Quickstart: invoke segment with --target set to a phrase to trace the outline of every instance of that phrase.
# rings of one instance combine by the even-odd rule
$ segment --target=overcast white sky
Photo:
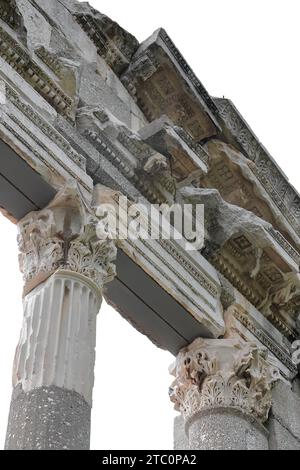
[[[300,190],[300,150],[299,141],[300,77],[299,55],[300,35],[299,21],[300,15],[300,1],[294,0],[188,0],[184,2],[177,0],[91,0],[92,5],[118,22],[141,41],[147,38],[157,27],[164,27],[206,88],[214,96],[224,96],[231,99],[298,190]],[[98,318],[97,358],[92,433],[92,449],[172,449],[173,410],[168,398],[168,389],[171,379],[168,375],[168,365],[173,360],[170,354],[157,349],[110,308],[104,305]],[[22,284],[17,265],[17,250],[15,240],[15,226],[0,217],[0,284],[1,288],[0,305],[0,363],[1,377],[0,400],[0,441],[4,441],[5,431],[10,397],[11,367],[22,318],[21,295]]]

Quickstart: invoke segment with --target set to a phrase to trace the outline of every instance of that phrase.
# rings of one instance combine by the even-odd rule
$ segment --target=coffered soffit
[[[121,77],[122,81],[141,108],[149,121],[156,119],[165,114],[177,125],[184,128],[197,142],[217,134],[220,127],[215,116],[217,108],[205,89],[190,68],[167,34],[163,29],[159,29],[148,39],[142,43],[134,55],[128,68]]]

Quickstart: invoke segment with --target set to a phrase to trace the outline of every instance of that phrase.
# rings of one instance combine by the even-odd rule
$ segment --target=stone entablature
[[[190,85],[190,89],[195,91],[199,100],[199,108],[203,108],[216,127],[218,135],[222,127],[225,140],[228,132],[236,140],[249,159],[255,162],[255,167],[250,167],[258,179],[258,184],[264,187],[277,208],[283,213],[297,233],[299,221],[297,202],[299,198],[280,170],[258,141],[245,122],[234,107],[228,100],[220,99],[212,99],[189,67],[164,30],[158,30],[153,37],[138,47],[138,42],[115,23],[86,5],[68,1],[63,3],[66,10],[77,19],[84,18],[85,22],[91,22],[104,33],[106,42],[104,56],[110,66],[109,58],[105,54],[115,56],[109,50],[113,43],[126,59],[129,65],[124,77],[125,82],[126,74],[130,73],[134,63],[138,61],[154,47],[155,51],[151,53],[157,62],[157,48],[163,50],[166,57],[173,65],[183,81]],[[75,95],[78,88],[76,73],[76,67],[80,65],[79,60],[78,65],[69,63],[45,46],[36,47],[34,55],[44,61],[46,68],[37,63],[29,63],[35,58],[17,59],[27,53],[26,49],[3,23],[2,34],[2,40],[10,43],[11,47],[2,46],[3,57],[35,89],[60,113],[65,113],[71,104],[71,100],[75,97],[74,106],[77,99]],[[12,16],[8,11],[15,8],[15,2],[11,2],[2,8],[2,18],[10,27]],[[73,95],[65,98],[61,93],[69,94],[63,90],[64,84],[63,76],[70,75],[67,79],[69,86],[71,81],[75,79]],[[167,113],[168,105],[166,101],[157,117]],[[187,120],[188,109],[183,106],[182,115]],[[56,78],[47,71],[47,67],[55,72]],[[12,60],[7,55],[6,50],[12,52]],[[17,10],[17,17],[23,16],[21,12]],[[257,162],[257,155],[263,155]],[[33,9],[34,15],[38,15],[37,11]],[[178,124],[178,120],[174,119],[174,124]],[[194,136],[190,133],[197,140],[200,140]],[[261,161],[265,162],[262,166]]]
[[[198,251],[186,251],[183,239],[172,240],[160,239],[116,239],[117,247],[139,266],[183,307],[188,315],[197,320],[203,328],[203,334],[210,334],[217,337],[225,333],[225,327],[223,316],[223,308],[220,301],[221,293],[221,285],[217,272]],[[96,207],[106,203],[117,208],[119,198],[122,194],[97,184],[94,191],[93,200]],[[148,226],[143,224],[147,221],[139,217],[140,223],[146,232]],[[162,227],[167,222],[163,215],[160,222]],[[120,221],[119,231],[124,233],[122,222]],[[113,306],[122,313],[122,305]],[[159,346],[163,347],[162,343],[149,338]],[[173,319],[176,328],[177,320]],[[128,205],[132,204],[128,200]]]
[[[0,3],[0,38],[2,42],[0,76],[5,92],[1,88],[0,137],[9,145],[44,179],[57,191],[70,179],[76,180],[85,198],[90,201],[94,184],[100,183],[120,191],[134,201],[171,204],[176,201],[188,201],[182,192],[185,188],[218,191],[221,205],[232,204],[243,221],[251,213],[262,228],[259,237],[251,237],[252,224],[249,229],[234,233],[220,243],[216,242],[216,232],[226,231],[226,225],[207,234],[204,250],[191,260],[177,243],[163,242],[154,249],[143,244],[123,245],[124,252],[157,280],[170,269],[162,287],[215,335],[221,334],[224,329],[218,277],[223,274],[251,305],[273,325],[272,335],[276,344],[275,331],[290,340],[297,336],[296,319],[300,301],[299,288],[299,251],[297,194],[228,100],[211,98],[164,30],[159,30],[141,44],[115,23],[86,5],[72,0],[34,1],[22,0],[16,10],[14,1]],[[213,273],[213,283],[202,282],[208,272]],[[167,258],[170,266],[158,267]],[[270,167],[271,182],[265,179]],[[212,321],[214,308],[217,321]],[[216,286],[217,294],[211,297]]]
[[[255,343],[262,349],[268,350],[269,356],[269,361],[280,370],[281,375],[286,381],[293,380],[297,375],[297,366],[293,363],[292,356],[292,343],[267,319],[237,291],[231,290],[235,296],[231,301],[231,305],[226,309],[224,309],[225,331],[224,338],[233,338],[240,337],[242,340]]]
[[[192,139],[190,135],[182,128],[174,125],[165,115],[159,119],[155,120],[140,130],[139,135],[150,145],[169,159],[170,171],[175,180],[174,182],[177,188],[195,181],[199,180],[203,174],[207,174],[209,163],[209,158],[208,154],[203,147]]]
[[[74,100],[63,91],[57,81],[52,79],[31,57],[23,45],[18,42],[16,38],[12,37],[5,29],[0,26],[0,57],[6,61],[16,72],[20,74],[29,85],[34,89],[61,114],[71,120],[74,115]]]
[[[285,216],[286,211],[281,212],[270,195],[267,187],[263,185],[257,175],[257,171],[258,167],[250,160],[237,147],[227,143],[224,139],[212,139],[206,144],[205,149],[209,155],[209,168],[207,173],[198,181],[198,185],[209,188],[213,187],[217,188],[222,196],[228,202],[240,206],[272,224],[274,228],[280,231],[286,240],[292,244],[296,250],[299,249],[298,237],[293,227],[287,220]],[[266,174],[266,182],[268,178],[268,174]]]
[[[142,43],[133,57],[128,68],[120,78],[141,108],[150,122],[165,113],[175,124],[183,128],[198,142],[217,133],[220,128],[214,112],[216,108],[215,104],[191,70],[164,30],[159,28],[152,36]]]
[[[190,448],[268,448],[268,436],[263,424],[271,429],[271,440],[276,440],[274,415],[268,421],[273,383],[280,377],[289,387],[299,373],[292,357],[293,341],[299,337],[300,284],[299,195],[229,100],[212,98],[191,69],[166,32],[161,28],[141,44],[119,25],[87,4],[73,0],[0,0],[0,134],[3,156],[0,160],[0,181],[7,189],[0,208],[19,224],[20,267],[24,277],[24,321],[14,363],[13,383],[15,390],[12,402],[7,447],[34,447],[88,448],[89,420],[92,397],[97,315],[103,295],[123,316],[157,345],[178,356],[171,370],[175,378],[170,391],[176,409],[183,414]],[[96,231],[98,206],[109,201],[116,205],[119,194],[128,198],[129,204],[205,204],[205,245],[197,251],[187,252],[186,240],[102,239]],[[53,404],[67,419],[57,427]],[[38,405],[48,399],[51,411]],[[70,425],[77,436],[69,436],[66,425]],[[6,208],[8,198],[18,201]]]
[[[46,181],[57,190],[70,179],[77,181],[87,200],[91,197],[92,187],[92,181],[86,172],[86,159],[74,149],[62,133],[55,128],[56,111],[28,86],[20,76],[14,75],[14,86],[11,85],[9,78],[11,70],[7,63],[0,59],[0,77],[3,88],[3,103],[0,110],[0,138],[13,148],[37,173],[41,174]],[[16,90],[22,89],[22,94]]]
[[[184,187],[180,191],[186,201],[195,204],[204,204],[205,210],[206,246],[203,253],[210,262],[257,308],[290,339],[296,339],[297,335],[296,323],[300,298],[300,281],[298,264],[295,258],[296,251],[287,241],[283,245],[283,235],[279,238],[272,226],[251,212],[236,205],[227,203],[215,189]]]
[[[219,112],[225,123],[225,128],[224,132],[229,134],[235,143],[238,144],[247,158],[252,161],[256,165],[249,165],[249,167],[269,195],[272,201],[277,207],[282,215],[287,219],[299,238],[300,232],[300,197],[298,192],[288,181],[286,177],[271,156],[260,142],[244,119],[230,100],[218,98],[214,100],[218,108]]]
[[[0,18],[9,25],[12,29],[17,30],[20,26],[20,24],[21,16],[16,3],[16,0],[1,0],[0,3]]]
[[[112,69],[116,74],[120,75],[128,66],[134,54],[139,46],[137,39],[122,28],[115,22],[106,16],[93,9],[88,5],[76,3],[70,6],[70,1],[68,7],[73,16],[83,29],[95,45],[98,53]]]

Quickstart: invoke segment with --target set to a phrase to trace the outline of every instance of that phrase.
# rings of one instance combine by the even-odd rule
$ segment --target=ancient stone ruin
[[[0,209],[13,223],[17,223],[20,267],[24,277],[24,319],[13,368],[13,390],[6,442],[6,449],[89,449],[97,315],[103,297],[156,346],[170,351],[177,359],[170,368],[170,398],[179,414],[175,421],[175,449],[300,449],[300,386],[297,356],[300,304],[300,196],[229,99],[211,97],[165,31],[161,28],[141,43],[116,23],[87,4],[73,0],[0,0]],[[196,250],[187,250],[183,239],[101,238],[97,231],[102,207],[116,207],[120,196],[126,196],[129,205],[204,206],[204,244]],[[161,212],[161,225],[166,222]]]

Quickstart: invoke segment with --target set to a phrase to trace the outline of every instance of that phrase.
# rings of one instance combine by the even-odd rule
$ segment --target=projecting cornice
[[[255,165],[249,165],[249,167],[271,198],[271,199],[293,228],[298,236],[300,235],[300,196],[296,189],[290,184],[286,176],[268,152],[255,135],[247,123],[230,100],[215,98],[215,102],[218,108],[220,115],[225,122],[224,133],[240,147],[247,158],[252,161]]]
[[[297,336],[296,322],[300,304],[299,263],[300,203],[298,194],[230,101],[211,97],[165,31],[161,28],[141,44],[120,26],[88,5],[74,0],[36,0],[8,1],[0,0],[0,138],[14,151],[10,164],[21,161],[27,164],[26,176],[34,173],[49,190],[48,198],[27,198],[12,214],[17,220],[34,209],[42,209],[49,200],[69,179],[77,182],[85,198],[90,201],[94,186],[99,183],[120,192],[135,202],[162,204],[183,203],[182,187],[221,195],[220,211],[205,209],[211,216],[206,228],[207,236],[203,253],[189,255],[176,243],[166,240],[156,244],[123,242],[120,265],[124,264],[120,282],[126,282],[128,265],[133,266],[134,272],[131,288],[140,300],[132,307],[132,293],[128,294],[128,312],[143,323],[140,328],[146,331],[140,312],[145,279],[153,278],[153,293],[158,285],[161,293],[169,296],[165,315],[173,330],[173,339],[166,346],[165,337],[161,339],[161,325],[171,335],[163,320],[151,335],[161,345],[176,353],[180,347],[194,338],[195,324],[199,336],[207,334],[217,336],[224,333],[224,326],[218,277],[222,273],[248,304],[248,317],[250,305],[273,327],[271,337],[277,330],[281,337],[293,339]],[[2,157],[0,172],[9,182],[11,190],[1,197],[0,204],[8,211],[7,201],[16,187],[29,197],[33,192],[28,178],[11,166],[9,176]],[[222,216],[228,208],[237,216],[237,228],[218,243],[216,236],[222,234],[220,224],[213,227],[214,214],[218,213],[225,229],[235,226]],[[150,295],[148,300],[157,315],[161,311]],[[175,326],[173,304],[177,306],[178,322]],[[119,304],[119,296],[110,294],[115,303]],[[272,347],[282,363],[283,355]],[[19,188],[15,176],[24,180]],[[292,367],[285,358],[288,375]],[[207,272],[213,278],[213,283],[207,281]],[[136,279],[142,272],[141,281],[137,286]],[[246,329],[252,329],[241,316]],[[154,313],[147,309],[147,320]],[[183,317],[189,326],[182,327]]]
[[[217,134],[220,128],[217,118],[217,107],[205,89],[167,34],[163,29],[159,29],[148,39],[142,43],[134,55],[128,68],[121,77],[122,81],[150,121],[160,117],[165,114],[177,125],[184,128],[197,142]]]
[[[234,144],[254,165],[249,164],[249,168],[256,180],[255,185],[264,189],[274,206],[272,210],[282,212],[296,239],[300,232],[300,196],[271,156],[257,138],[230,100],[219,98],[212,98],[192,70],[164,29],[159,29],[149,38],[142,43],[133,56],[127,69],[120,78],[143,111],[150,122],[160,118],[165,115],[174,122],[174,126],[180,126],[196,142],[208,140],[214,136],[228,143]]]

